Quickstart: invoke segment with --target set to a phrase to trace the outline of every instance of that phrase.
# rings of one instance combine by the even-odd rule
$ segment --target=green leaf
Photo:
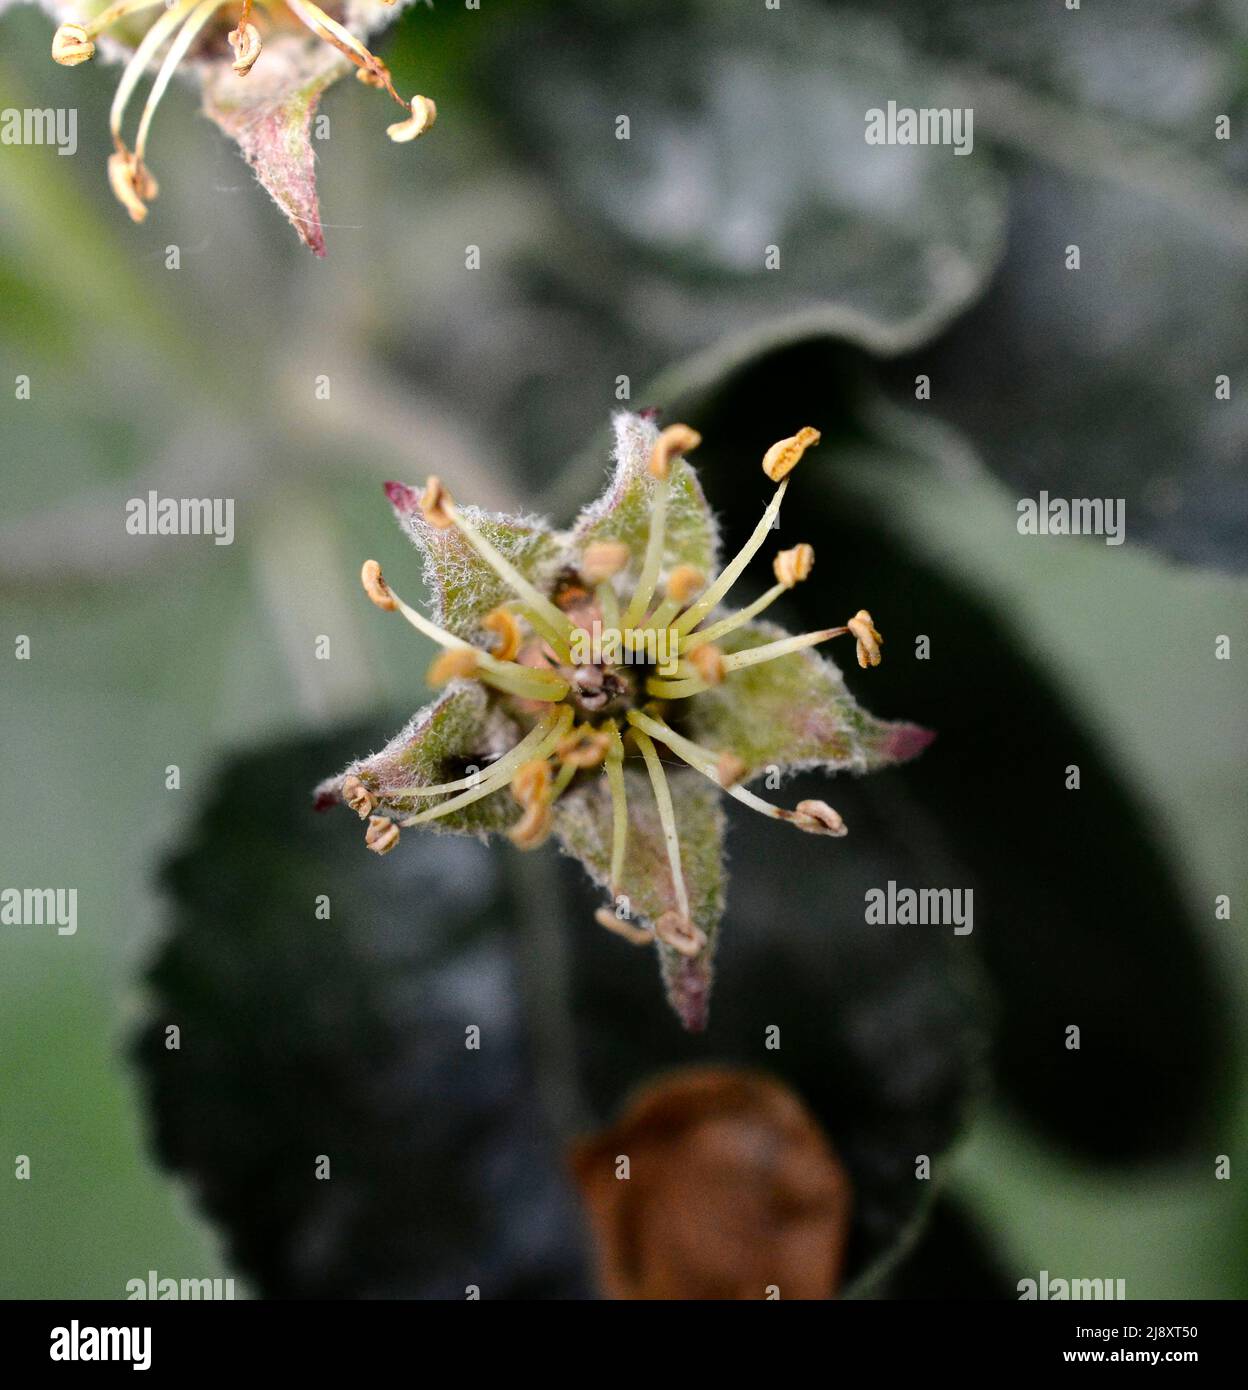
[[[170,909],[147,981],[146,1007],[134,1047],[153,1121],[156,1148],[226,1235],[232,1263],[265,1298],[459,1298],[475,1283],[487,1298],[577,1298],[591,1293],[583,1262],[579,1220],[533,1058],[533,1020],[525,1005],[524,909],[506,882],[497,850],[464,840],[417,835],[383,860],[365,852],[334,817],[311,813],[305,791],[317,769],[367,742],[375,729],[359,726],[271,745],[225,764],[190,833],[163,872]]]
[[[1166,778],[1139,789],[1115,739],[1119,710],[1090,711],[1091,671],[1158,642],[1158,613],[1131,601],[1143,561],[1129,549],[1069,538],[1019,538],[1013,500],[985,471],[958,435],[923,418],[870,411],[859,401],[857,433],[841,425],[794,478],[790,503],[802,506],[802,532],[821,556],[811,577],[784,597],[795,630],[822,625],[850,593],[869,608],[887,641],[883,666],[851,677],[880,713],[911,716],[938,734],[935,743],[902,779],[888,774],[856,784],[913,839],[926,883],[972,887],[978,916],[972,939],[1002,1000],[995,1065],[1003,1094],[1051,1138],[1097,1159],[1127,1161],[1190,1152],[1208,1139],[1226,1054],[1227,1002],[1179,875],[1175,843],[1161,832]],[[760,452],[824,385],[838,356],[834,346],[813,344],[779,355],[728,381],[701,416],[707,481],[729,545],[754,527],[758,515],[748,490],[713,485],[732,476],[731,460]],[[1166,641],[1192,690],[1214,688],[1219,674],[1202,670],[1182,618],[1186,589],[1167,589],[1158,578],[1155,594],[1173,594],[1174,627]],[[1065,1027],[1085,1021],[1080,1052],[1065,1050]],[[858,827],[839,804],[851,827],[845,848],[861,846]],[[1065,789],[1068,766],[1080,767],[1080,789]],[[1144,663],[1139,679],[1153,681],[1156,667]],[[918,658],[918,637],[927,637],[929,657]]]
[[[688,894],[691,919],[707,935],[707,943],[696,957],[688,958],[663,943],[656,944],[668,1000],[686,1028],[696,1032],[706,1027],[714,958],[724,901],[722,792],[697,772],[672,768],[666,771],[678,829],[682,873]],[[651,925],[665,912],[676,909],[677,902],[662,828],[648,775],[629,768],[625,773],[628,808],[628,839],[622,881],[616,885],[609,884],[612,844],[612,803],[605,777],[561,799],[555,809],[556,832],[566,853],[579,860],[595,883],[628,899],[629,914]]]
[[[582,242],[573,261],[584,281],[600,276],[629,315],[642,317],[646,337],[666,341],[669,356],[717,342],[716,353],[742,357],[779,342],[831,330],[883,350],[922,340],[978,294],[1000,254],[1005,217],[1001,183],[984,154],[961,159],[949,148],[867,146],[863,113],[902,91],[913,105],[947,105],[938,84],[885,21],[811,6],[722,5],[714,0],[642,0],[623,9],[578,0],[549,15],[521,16],[498,34],[497,83],[525,156],[543,166]]]
[[[826,771],[872,772],[913,758],[931,742],[932,734],[915,724],[879,720],[862,709],[850,694],[835,663],[809,648],[732,673],[723,684],[688,701],[689,731],[695,741],[717,752],[730,750],[745,761],[751,778],[770,766],[785,769],[820,768]],[[758,621],[731,632],[718,644],[726,653],[752,649],[788,635],[777,625]]]
[[[571,536],[577,552],[592,541],[613,540],[627,544],[634,561],[634,573],[639,570],[650,533],[656,483],[647,466],[659,431],[654,421],[622,411],[614,417],[614,471],[606,493],[581,512]],[[663,563],[665,570],[684,563],[708,575],[717,567],[718,531],[695,471],[680,458],[670,468]]]

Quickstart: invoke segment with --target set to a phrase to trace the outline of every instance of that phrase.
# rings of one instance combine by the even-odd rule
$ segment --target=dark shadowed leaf
[[[855,378],[844,376],[839,350],[811,344],[727,381],[715,404],[703,400],[695,419],[704,436],[702,477],[712,504],[722,508],[726,549],[753,526],[765,479],[738,481],[770,442],[810,418],[825,429],[825,442],[795,486],[802,534],[782,530],[782,543],[811,539],[819,556],[813,577],[791,594],[789,627],[819,627],[866,602],[892,644],[879,672],[849,672],[850,685],[879,715],[908,717],[938,732],[936,742],[906,774],[864,783],[863,792],[885,818],[907,824],[923,882],[975,888],[975,941],[1000,1000],[994,1065],[1004,1092],[1049,1134],[1096,1158],[1125,1161],[1188,1152],[1205,1132],[1224,1054],[1225,1004],[1184,904],[1163,842],[1106,751],[1000,615],[1001,595],[980,593],[964,577],[926,557],[939,512],[924,513],[925,497],[954,498],[961,511],[1000,502],[992,485],[968,463],[944,472],[932,446],[920,459],[895,440],[868,442],[855,401]],[[914,660],[914,637],[929,636],[933,660]],[[1082,1048],[1067,1050],[1066,1028],[1082,1027]],[[1066,790],[1065,769],[1080,767],[1081,790]]]
[[[343,808],[316,816],[308,795],[319,774],[376,738],[379,726],[285,744],[231,761],[189,842],[165,870],[171,908],[168,932],[148,976],[150,1001],[136,1050],[154,1114],[156,1144],[166,1163],[186,1176],[204,1209],[226,1232],[233,1259],[263,1295],[278,1297],[396,1296],[462,1298],[473,1283],[485,1298],[578,1296],[586,1291],[576,1214],[535,1081],[513,930],[515,909],[493,854],[476,841],[413,835],[383,861],[364,850],[355,818]],[[330,920],[315,915],[320,894],[329,899]],[[467,1047],[467,1029],[480,1028],[480,1050]],[[169,1027],[181,1030],[177,1050],[165,1044]],[[329,1162],[329,1180],[316,1177],[321,1155]]]

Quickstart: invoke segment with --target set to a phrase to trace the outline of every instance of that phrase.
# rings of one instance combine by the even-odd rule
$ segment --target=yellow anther
[[[609,908],[601,907],[595,913],[595,921],[608,930],[619,935],[627,941],[636,946],[645,946],[653,943],[654,937],[651,932],[630,922],[627,918],[622,918]]]
[[[438,655],[428,669],[426,679],[430,685],[439,686],[453,679],[473,677],[478,672],[481,662],[481,655],[475,648],[449,648]]]
[[[410,142],[430,130],[436,121],[437,109],[433,100],[417,95],[412,98],[410,105],[410,115],[406,120],[387,126],[387,134],[391,140],[400,143]]]
[[[789,819],[800,828],[809,833],[823,834],[840,837],[847,833],[847,828],[839,813],[822,800],[805,800],[799,803]]]
[[[660,941],[674,949],[682,955],[689,957],[695,956],[705,947],[707,940],[705,933],[688,919],[672,909],[661,915],[655,922],[655,932]]]
[[[549,799],[552,777],[551,767],[547,759],[532,759],[521,764],[511,779],[510,787],[512,795],[519,805],[527,807],[543,803]]]
[[[681,605],[687,603],[705,587],[706,581],[705,575],[692,565],[678,565],[669,574],[666,586],[666,596]]]
[[[580,575],[587,584],[595,586],[619,573],[627,564],[630,558],[630,548],[623,542],[607,540],[591,541],[586,547],[580,562]]]
[[[228,33],[227,38],[235,56],[232,66],[235,73],[240,76],[247,75],[259,57],[262,50],[262,40],[258,29],[252,24],[246,23]]]
[[[883,640],[880,634],[875,628],[870,614],[865,610],[861,610],[845,624],[849,631],[856,639],[856,652],[859,665],[863,668],[878,666],[882,659],[880,648]]]
[[[137,156],[128,150],[119,150],[110,156],[108,162],[108,178],[114,195],[126,209],[134,222],[141,223],[146,218],[148,210],[146,204],[157,196],[158,185]]]
[[[607,731],[597,731],[586,723],[571,733],[556,746],[556,752],[561,761],[579,769],[585,769],[601,765],[612,748],[612,739]]]
[[[804,581],[810,575],[814,561],[814,550],[809,544],[802,543],[791,549],[779,552],[775,557],[773,564],[773,571],[778,582],[786,588],[792,588],[796,583]]]
[[[363,819],[368,818],[376,803],[372,794],[357,775],[351,774],[344,779],[341,793],[343,801]]]
[[[493,610],[482,619],[482,625],[497,636],[498,642],[491,654],[500,661],[510,661],[514,659],[519,649],[521,638],[520,626],[513,614],[505,608],[500,607]]]
[[[811,427],[803,427],[794,436],[780,440],[767,450],[762,463],[763,472],[773,481],[778,483],[788,475],[800,460],[807,449],[819,444],[821,436],[819,431]]]
[[[446,503],[454,504],[450,496],[437,476],[431,476],[428,480],[424,491],[419,498],[420,509],[426,520],[437,529],[446,529],[455,524],[446,509]]]
[[[388,817],[371,816],[365,838],[366,847],[379,855],[387,854],[396,846],[400,838],[400,828]]]
[[[90,59],[95,51],[95,45],[91,40],[84,25],[76,22],[69,22],[61,25],[55,32],[51,47],[51,55],[54,61],[63,66],[75,66]]]
[[[701,435],[686,424],[674,424],[661,431],[652,450],[649,462],[649,471],[655,478],[664,479],[668,476],[672,460],[696,449],[701,443]]]
[[[716,763],[716,776],[721,786],[727,788],[734,786],[742,780],[748,770],[748,765],[741,757],[730,751],[724,751],[719,756]]]
[[[379,563],[372,559],[364,562],[361,571],[361,583],[367,595],[374,604],[384,611],[396,611],[397,602],[385,581]]]
[[[710,685],[717,685],[722,682],[725,672],[723,651],[713,644],[709,643],[689,651],[688,660],[705,682]]]

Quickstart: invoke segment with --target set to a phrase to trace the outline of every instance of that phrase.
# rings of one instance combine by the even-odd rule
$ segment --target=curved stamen
[[[728,673],[771,661],[838,636],[847,635],[850,630],[846,627],[838,627],[789,637],[756,647],[725,655],[722,659],[723,669]]]
[[[504,580],[530,611],[535,624],[545,635],[565,643],[572,633],[572,624],[566,615],[528,580],[467,520],[448,496],[443,495],[440,499],[441,509],[483,560]]]
[[[610,875],[610,891],[614,897],[622,878],[627,841],[628,822],[626,789],[623,768],[624,751],[622,739],[618,727],[613,723],[609,729],[613,740],[604,765],[612,800],[612,849]]]
[[[145,35],[127,64],[115,93],[110,112],[110,130],[118,152],[130,153],[121,138],[121,123],[131,95],[152,59],[172,33],[196,7],[200,0],[178,0],[175,4],[156,20]]]
[[[666,776],[654,745],[648,734],[634,723],[634,738],[644,758],[653,788],[664,837],[679,915],[687,922],[690,918],[688,897],[682,869],[680,849],[674,809]]]
[[[701,645],[714,641],[750,621],[766,609],[791,586],[778,583],[751,604],[706,628],[691,634],[681,642],[680,648],[682,655],[697,649]]]
[[[480,785],[401,822],[404,827],[425,823],[462,808],[508,785],[511,779],[510,773],[501,775],[493,771],[483,778]],[[539,761],[548,757],[561,737],[566,733],[573,720],[573,712],[570,706],[565,706],[542,717],[546,733],[525,761]]]
[[[650,527],[645,556],[636,588],[624,614],[623,627],[633,628],[647,611],[653,598],[661,566],[665,541],[665,525],[670,482],[669,477],[665,476],[655,482],[656,493],[650,516]]]
[[[309,0],[284,0],[287,6],[295,16],[313,32],[339,50],[387,91],[398,104],[410,112],[409,104],[395,90],[387,68],[361,41]]]
[[[134,151],[136,159],[142,163],[152,119],[174,73],[193,41],[224,0],[201,0],[185,22],[170,47],[150,91],[140,119]]]
[[[95,37],[118,21],[140,11],[165,3],[165,0],[118,0],[92,19],[82,21],[82,25],[89,37]]]
[[[788,486],[788,478],[780,482],[772,499],[751,536],[734,559],[728,564],[697,601],[690,606],[677,620],[673,628],[683,636],[690,632],[723,598],[758,550],[763,545],[772,529]]]
[[[727,784],[722,776],[720,759],[713,752],[678,734],[662,721],[637,710],[631,710],[627,717],[636,731],[652,735],[690,766],[720,787],[736,800],[767,817],[795,824],[804,829],[811,830],[813,817],[772,804],[741,786]],[[843,823],[839,829],[827,833],[844,834]]]
[[[434,785],[384,788],[371,793],[376,800],[390,800],[402,797],[424,798],[477,787],[487,776],[492,779],[503,777],[509,779],[512,772],[523,763],[529,760],[533,749],[540,744],[550,730],[554,712],[548,712],[517,744],[485,769],[448,783]]]

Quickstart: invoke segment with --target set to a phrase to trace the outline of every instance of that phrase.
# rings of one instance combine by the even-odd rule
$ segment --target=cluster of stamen
[[[756,529],[735,557],[711,581],[688,565],[674,566],[660,585],[672,463],[701,442],[688,426],[674,424],[660,433],[649,462],[653,483],[649,534],[635,585],[625,600],[615,586],[634,558],[627,545],[615,540],[590,540],[578,558],[576,576],[549,598],[524,577],[460,511],[439,479],[431,478],[416,505],[434,528],[456,530],[515,596],[482,620],[493,648],[475,645],[439,627],[398,598],[371,559],[362,568],[363,587],[376,606],[401,615],[443,649],[428,671],[433,685],[460,678],[477,680],[511,698],[514,713],[531,727],[512,749],[478,773],[434,786],[369,787],[356,774],[346,778],[341,796],[369,825],[366,843],[383,854],[396,844],[400,827],[426,824],[507,787],[522,811],[508,834],[518,848],[533,849],[551,834],[554,806],[576,777],[604,775],[612,802],[612,844],[609,887],[615,906],[599,909],[598,922],[639,945],[658,939],[689,957],[705,946],[705,935],[693,920],[684,875],[674,806],[659,746],[755,811],[810,833],[843,837],[847,830],[839,814],[823,801],[805,800],[792,809],[772,804],[738,784],[749,770],[737,753],[702,747],[673,727],[668,707],[701,694],[743,670],[843,635],[854,636],[860,666],[879,665],[881,639],[865,609],[841,625],[725,653],[719,643],[811,574],[815,553],[807,543],[779,552],[772,563],[776,583],[754,603],[708,624],[708,619],[773,529],[793,467],[820,436],[810,427],[768,449],[762,467],[777,488]],[[673,902],[654,922],[653,933],[630,921],[622,888],[629,822],[624,763],[639,756],[649,776],[670,869]],[[591,618],[596,629],[614,631],[628,654],[665,649],[674,654],[674,670],[664,673],[653,667],[586,665],[575,661]],[[395,821],[374,815],[378,802],[446,798]]]
[[[65,22],[54,33],[50,54],[59,65],[76,66],[93,58],[97,36],[144,11],[164,6],[164,11],[150,26],[123,71],[110,112],[110,128],[114,145],[108,168],[111,189],[135,222],[142,222],[159,189],[145,162],[151,122],[172,76],[208,24],[230,0],[117,0],[93,19]],[[437,113],[434,101],[419,95],[406,102],[395,89],[388,67],[345,27],[310,0],[273,0],[265,7],[286,12],[303,27],[347,57],[356,67],[356,76],[366,84],[385,90],[405,112],[404,119],[388,126],[387,133],[396,143],[413,140],[433,126]],[[232,69],[241,79],[249,74],[262,54],[263,44],[260,29],[252,22],[253,0],[242,0],[238,23],[224,37],[233,53]],[[166,51],[141,115],[133,149],[122,136],[122,124],[131,96],[147,69],[167,43]]]

